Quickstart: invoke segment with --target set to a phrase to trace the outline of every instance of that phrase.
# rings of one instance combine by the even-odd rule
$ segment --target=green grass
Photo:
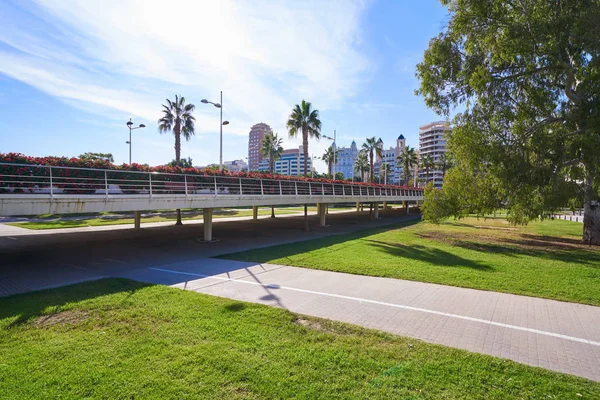
[[[310,241],[258,249],[222,256],[224,258],[247,261],[280,264],[366,275],[397,278],[540,297],[596,305],[600,305],[600,249],[579,244],[583,224],[559,220],[549,220],[534,222],[525,227],[512,227],[501,218],[480,219],[468,218],[463,220],[447,222],[440,225],[414,222],[394,229],[386,228],[328,237]]]
[[[81,220],[67,220],[59,219],[36,222],[24,222],[6,223],[9,225],[28,229],[37,230],[84,227],[93,226],[121,225],[128,224],[133,225],[135,219],[131,218],[100,218],[95,215],[91,215],[90,218]],[[252,210],[234,210],[225,209],[221,210],[216,210],[213,214],[213,218],[247,217],[252,215]],[[168,215],[166,216],[155,216],[142,218],[142,224],[146,223],[176,221],[175,215]],[[304,208],[293,208],[280,208],[275,210],[276,215],[298,214]],[[202,220],[202,215],[200,211],[191,215],[182,214],[182,220]],[[259,208],[258,215],[271,215],[271,208]],[[105,216],[110,215],[116,216],[116,214],[103,213]],[[50,217],[45,214],[44,218]],[[80,214],[77,216],[84,216],[84,214]],[[69,214],[65,214],[64,216],[69,216]],[[312,211],[310,207],[308,211]]]
[[[301,317],[303,324],[298,323],[298,316],[282,309],[224,299],[162,286],[150,286],[122,279],[107,279],[68,287],[0,299],[0,397],[8,399],[69,398],[145,398],[270,399],[275,398],[330,399],[334,398],[389,399],[497,399],[600,398],[600,383],[519,364],[509,361],[319,319]]]

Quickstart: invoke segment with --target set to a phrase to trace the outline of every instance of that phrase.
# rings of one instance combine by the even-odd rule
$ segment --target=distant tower
[[[268,124],[264,123],[258,123],[251,127],[248,144],[248,167],[249,171],[253,171],[258,170],[259,165],[263,158],[261,153],[262,141],[266,134],[272,132],[271,128]]]
[[[400,153],[401,154],[405,147],[406,142],[405,138],[402,134],[397,138],[396,145],[396,155],[397,157]]]

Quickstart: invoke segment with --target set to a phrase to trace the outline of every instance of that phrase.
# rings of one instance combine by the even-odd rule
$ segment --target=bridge
[[[256,220],[258,206],[273,206],[307,204],[316,204],[321,225],[325,225],[327,204],[354,203],[359,207],[362,202],[374,205],[374,218],[378,217],[379,203],[403,202],[408,209],[409,203],[417,203],[423,199],[423,189],[419,188],[340,181],[331,181],[286,177],[268,178],[258,174],[249,176],[192,174],[106,169],[98,169],[26,164],[0,163],[0,216],[134,211],[135,228],[140,228],[141,210],[168,209],[203,209],[204,239],[210,241],[212,237],[212,212],[214,208],[253,207],[253,216]]]

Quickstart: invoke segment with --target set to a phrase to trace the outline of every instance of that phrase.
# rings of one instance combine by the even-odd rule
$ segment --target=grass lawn
[[[183,398],[232,399],[288,398],[451,399],[541,399],[556,398],[591,399],[600,397],[600,383],[518,364],[514,362],[323,320],[295,315],[285,310],[255,304],[243,303],[162,286],[150,286],[122,279],[108,279],[62,288],[0,299],[0,397],[9,399],[44,398]]]
[[[310,241],[252,250],[246,252],[221,256],[229,259],[280,264],[366,275],[389,277],[518,294],[596,305],[600,305],[600,249],[580,244],[582,224],[560,220],[548,220],[534,222],[525,227],[513,227],[500,217],[485,219],[468,218],[436,225],[425,223],[412,223],[392,229],[384,228],[325,238]]]
[[[134,218],[120,217],[116,214],[103,213],[104,218],[96,217],[92,216],[88,219],[74,220],[58,219],[38,222],[24,222],[6,223],[8,225],[35,230],[83,227],[92,226],[121,225],[128,224],[134,225]],[[214,210],[213,218],[223,218],[252,216],[252,209],[246,209],[234,210],[230,209]],[[142,218],[142,223],[161,222],[175,221],[177,216],[173,215],[154,216]],[[280,208],[275,210],[276,215],[296,214],[303,210],[303,208]],[[202,215],[201,211],[190,214],[182,214],[182,220],[202,220]],[[259,208],[258,215],[271,215],[271,208]],[[64,214],[65,218],[70,214]],[[106,218],[110,216],[115,218]]]

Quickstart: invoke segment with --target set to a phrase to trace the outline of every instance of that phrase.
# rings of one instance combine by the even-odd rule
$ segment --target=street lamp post
[[[223,168],[223,157],[222,159],[223,153],[223,132],[222,130],[224,125],[228,125],[230,121],[223,121],[222,116],[223,116],[222,109],[223,100],[222,91],[220,93],[220,103],[216,103],[209,101],[206,99],[202,99],[201,102],[205,104],[212,104],[216,107],[220,109],[220,141],[219,164],[219,168],[222,172]]]
[[[335,181],[336,171],[336,156],[337,158],[336,151],[336,130],[334,130],[334,134],[333,138],[329,136],[323,135],[322,136],[322,137],[333,141],[332,145],[333,151],[333,177],[332,177]]]
[[[136,127],[132,127],[133,123],[130,117],[130,120],[125,124],[128,126],[129,130],[129,139],[130,140],[125,143],[129,144],[129,162],[130,166],[132,162],[132,135],[131,131],[136,129],[145,128],[145,124],[140,124],[140,125]]]

